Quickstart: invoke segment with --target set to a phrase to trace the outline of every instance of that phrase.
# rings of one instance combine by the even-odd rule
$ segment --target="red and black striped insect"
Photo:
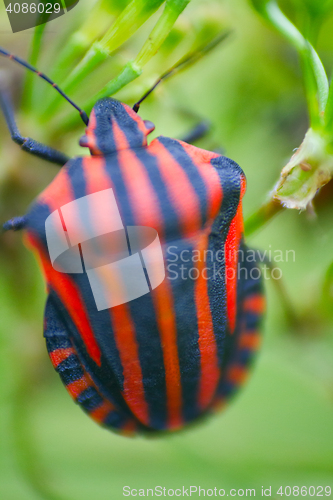
[[[44,334],[52,363],[72,397],[91,418],[109,429],[124,432],[176,430],[221,406],[235,393],[244,381],[260,341],[259,327],[264,307],[262,281],[256,264],[239,258],[247,250],[243,238],[242,200],[246,183],[243,171],[232,159],[198,148],[187,142],[160,136],[147,144],[147,137],[154,128],[152,123],[141,119],[137,113],[141,99],[134,109],[110,97],[96,102],[89,119],[47,76],[38,73],[78,109],[87,128],[79,144],[90,149],[91,155],[69,159],[64,155],[19,134],[8,98],[1,92],[1,104],[12,138],[26,151],[60,165],[61,169],[53,181],[34,201],[25,217],[17,217],[4,224],[4,229],[24,229],[29,247],[37,254],[45,276],[48,294],[45,312]],[[1,49],[0,53],[36,72],[29,64]],[[155,243],[155,258],[148,258]],[[156,282],[156,272],[160,271],[164,270]],[[121,269],[119,256],[126,265]]]

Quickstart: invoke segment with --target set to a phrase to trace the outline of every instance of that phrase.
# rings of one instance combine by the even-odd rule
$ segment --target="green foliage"
[[[261,3],[256,0],[251,2],[264,19],[270,23],[298,52],[302,64],[304,85],[306,92],[310,124],[310,128],[305,136],[304,140],[298,151],[282,171],[280,179],[272,194],[272,198],[279,201],[287,208],[305,209],[312,201],[318,189],[330,181],[333,175],[333,163],[329,149],[333,139],[332,130],[332,96],[333,90],[329,86],[327,75],[321,59],[311,44],[281,10],[276,0],[269,0]],[[318,24],[318,20],[314,17],[313,22]]]

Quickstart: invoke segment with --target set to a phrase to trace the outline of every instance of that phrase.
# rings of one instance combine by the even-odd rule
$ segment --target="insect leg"
[[[210,132],[211,126],[210,122],[206,120],[203,120],[200,122],[191,130],[189,132],[185,137],[181,138],[182,141],[191,144],[204,137]]]
[[[20,217],[16,217],[9,220],[3,224],[3,231],[13,230],[15,231],[19,230],[24,229],[27,223],[27,220],[25,216],[18,216]]]
[[[193,145],[197,141],[203,138],[209,134],[211,130],[211,123],[207,120],[201,120],[193,129],[189,131],[187,135],[180,139],[183,142]],[[224,148],[216,146],[208,148],[214,152],[224,157],[225,153]]]
[[[12,139],[15,143],[19,144],[22,150],[56,164],[63,166],[69,159],[65,154],[54,149],[48,146],[38,142],[28,137],[24,137],[20,134],[15,121],[13,107],[8,92],[0,88],[0,104]]]

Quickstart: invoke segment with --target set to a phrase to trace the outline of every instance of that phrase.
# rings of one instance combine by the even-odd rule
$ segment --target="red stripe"
[[[170,199],[178,214],[184,237],[191,237],[197,233],[201,228],[201,222],[200,205],[198,201],[196,193],[190,181],[182,168],[163,144],[160,143],[158,139],[154,139],[150,144],[148,148],[149,153],[153,154],[156,158],[158,168],[162,177]]]
[[[209,227],[201,237],[197,248],[200,253],[200,259],[197,264],[197,268],[200,273],[195,285],[195,301],[197,313],[201,370],[199,393],[199,404],[201,409],[205,409],[209,404],[213,397],[220,377],[220,373],[216,342],[213,325],[208,294],[208,276],[204,274],[205,266],[205,261],[204,252],[208,247],[209,234],[212,227]]]
[[[114,406],[110,403],[107,401],[103,401],[103,403],[97,408],[89,412],[89,416],[94,420],[99,423],[102,423],[110,412],[115,410]]]
[[[168,429],[174,429],[179,428],[183,425],[182,410],[182,392],[180,372],[177,342],[177,333],[172,291],[167,278],[157,288],[152,291],[153,298],[156,311],[156,316],[161,338],[161,343],[162,347],[165,372],[167,398],[168,418]]]
[[[225,397],[221,397],[214,400],[211,407],[213,411],[221,411],[226,407],[228,400],[229,399]]]
[[[66,360],[70,355],[75,354],[75,352],[73,348],[67,348],[63,349],[61,348],[55,350],[51,352],[49,352],[49,356],[54,367],[57,368],[58,365],[62,362]]]
[[[101,353],[88,318],[88,314],[85,309],[82,297],[78,288],[70,277],[66,274],[55,271],[51,265],[49,259],[35,237],[30,236],[30,244],[39,252],[47,283],[55,289],[71,316],[86,347],[87,351],[94,361],[100,366]],[[51,212],[58,210],[63,221],[61,210],[62,206],[75,200],[75,196],[72,190],[71,181],[65,166],[58,174],[54,180],[41,194],[38,198],[38,203],[43,203],[48,205]]]
[[[147,128],[146,128],[144,123],[140,116],[131,108],[125,104],[122,104],[124,108],[132,120],[133,120],[137,123],[138,127],[138,128],[144,135],[143,144],[141,145],[146,146],[147,142],[146,138],[147,134]]]
[[[201,358],[201,373],[199,393],[199,404],[202,409],[205,409],[211,401],[215,393],[220,377],[220,372],[219,363],[208,294],[208,287],[207,276],[204,276],[205,263],[204,252],[208,247],[208,240],[211,227],[201,237],[198,248],[201,256],[197,266],[199,273],[199,277],[196,281],[195,294],[195,298],[197,313],[199,340],[199,346]],[[211,159],[217,157],[218,154],[197,148],[182,141],[177,141],[180,143],[195,165],[206,187],[207,192],[208,210],[208,218],[214,219],[220,210],[223,196],[221,182],[217,171],[211,164]]]
[[[261,342],[261,336],[258,330],[253,330],[253,331],[246,329],[243,324],[237,343],[235,347],[236,351],[246,349],[254,352],[259,349]],[[223,379],[237,386],[244,384],[249,374],[249,367],[245,365],[242,365],[238,362],[227,366]],[[225,406],[228,400],[227,396],[222,396],[214,399],[212,406],[215,410],[219,410]],[[245,303],[247,300],[251,301],[252,297],[249,297],[249,299],[245,299]]]
[[[133,420],[128,420],[128,422],[124,425],[122,427],[119,431],[122,435],[127,436],[133,436],[133,435],[137,429],[137,425],[135,421]]]
[[[196,280],[195,293],[195,299],[198,322],[199,344],[201,359],[201,373],[198,399],[201,409],[206,408],[213,398],[220,376],[220,372],[218,362],[217,349],[212,320],[208,295],[207,280],[202,274],[205,266],[203,252],[208,246],[209,229],[201,238],[199,244],[199,250],[202,254],[201,258],[197,265],[200,277]],[[180,216],[183,229],[185,234],[199,229],[201,224],[200,219],[200,207],[198,203],[197,196],[185,173],[162,144],[155,140],[149,145],[149,150],[158,157],[162,157],[159,167],[165,182],[169,189],[170,196]],[[220,209],[222,201],[222,192],[221,183],[217,172],[214,167],[210,164],[210,160],[218,155],[194,147],[179,141],[196,166],[207,190],[208,206],[208,216],[214,218]],[[192,226],[188,227],[189,214],[193,215]],[[182,191],[186,189],[186,197]]]
[[[148,407],[145,398],[142,374],[136,337],[135,328],[131,316],[129,308],[126,303],[109,309],[110,316],[113,328],[116,343],[123,369],[124,383],[123,395],[129,407],[139,420],[149,426],[149,420]],[[83,159],[83,166],[86,183],[87,193],[91,194],[101,190],[113,188],[112,182],[105,170],[105,162],[104,158],[90,158],[88,157]]]
[[[180,143],[195,165],[206,187],[208,202],[208,217],[212,219],[218,215],[221,207],[223,194],[222,190],[221,181],[217,171],[211,163],[211,160],[219,156],[217,153],[210,152],[196,147],[182,141],[177,141]]]
[[[165,372],[167,397],[168,419],[168,428],[180,428],[182,424],[182,417],[181,413],[182,403],[181,383],[177,342],[177,332],[171,287],[166,279],[152,293],[161,340]],[[134,208],[133,212],[138,225],[146,225],[157,230],[163,247],[163,236],[164,228],[163,219],[155,192],[150,182],[147,172],[133,151],[129,149],[122,149],[118,154],[119,164]],[[123,148],[126,143],[126,137],[118,125],[114,122],[113,129],[117,149]]]
[[[244,383],[248,375],[249,374],[248,369],[241,365],[233,365],[228,369],[227,376],[227,380],[232,383],[236,385],[240,385]]]
[[[239,344],[239,348],[242,349],[247,349],[252,350],[254,351],[259,349],[261,341],[261,336],[258,331],[249,332],[251,331],[247,332],[243,332],[245,333],[240,336]]]
[[[67,167],[63,167],[59,172],[55,178],[47,187],[38,197],[36,202],[43,204],[47,204],[52,212],[60,208],[64,205],[76,199],[73,193],[70,179],[67,171]]]
[[[91,385],[90,381],[88,379],[84,374],[81,378],[71,383],[66,386],[67,391],[68,391],[72,398],[76,399],[84,390],[88,389]]]
[[[146,225],[157,230],[159,234],[163,232],[163,220],[158,203],[158,199],[149,179],[147,172],[134,152],[129,148],[126,137],[117,123],[113,121],[113,131],[115,143],[117,148],[119,165],[125,180],[126,186],[130,194],[130,198],[134,214],[141,225]]]
[[[55,178],[47,188],[41,193],[37,199],[37,203],[47,204],[51,213],[58,211],[63,229],[67,231],[66,225],[64,219],[61,208],[65,205],[75,200],[76,198],[73,191],[70,177],[68,173],[68,167],[63,167]],[[72,216],[75,216],[73,205],[71,210]],[[80,217],[76,217],[76,222],[81,223]]]
[[[265,309],[265,305],[266,303],[264,295],[260,294],[256,295],[253,295],[245,299],[244,302],[243,306],[244,312],[251,312],[256,314],[261,315],[264,313]]]
[[[228,323],[231,335],[235,329],[237,310],[237,292],[238,258],[238,254],[240,243],[244,230],[242,208],[242,197],[245,191],[245,179],[242,175],[241,180],[241,190],[238,208],[235,216],[231,222],[225,244],[225,276],[227,300],[227,307]]]
[[[99,367],[101,363],[101,353],[93,332],[85,306],[79,289],[68,275],[54,270],[40,243],[33,235],[28,233],[27,236],[27,244],[36,250],[39,257],[45,274],[46,280],[49,285],[57,294],[69,313],[86,347],[88,354]]]
[[[92,154],[97,155],[103,155],[97,146],[97,138],[95,132],[97,124],[96,116],[95,115],[95,111],[93,110],[90,115],[89,120],[89,124],[86,130],[87,143],[90,150]]]
[[[91,194],[108,189],[113,188],[110,177],[108,175],[105,170],[105,158],[101,157],[91,157],[87,156],[82,158],[82,168],[84,173],[84,177],[86,182],[86,188],[87,194]]]
[[[81,367],[84,372],[83,376],[78,380],[72,382],[65,386],[68,392],[72,398],[76,400],[81,393],[86,390],[90,387],[94,387],[97,392],[99,392],[96,386],[88,373],[83,369],[82,364]],[[103,400],[102,404],[96,409],[90,412],[89,411],[89,416],[98,423],[102,423],[106,416],[112,411],[117,411],[114,405],[99,394]],[[72,354],[76,354],[76,351],[72,348],[65,349],[58,349],[50,353],[49,353],[52,363],[56,367],[63,361],[68,358]]]
[[[140,364],[138,346],[136,338],[135,326],[131,318],[129,309],[126,304],[122,304],[111,309],[110,311],[115,334],[115,338],[121,361],[123,367],[124,385],[124,397],[128,405],[136,417],[145,424],[149,426],[149,412],[145,397],[141,366]]]

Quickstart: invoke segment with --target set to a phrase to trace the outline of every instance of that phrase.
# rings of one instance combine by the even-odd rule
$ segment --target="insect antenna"
[[[89,121],[87,114],[68,97],[59,87],[56,83],[52,81],[49,77],[32,66],[26,61],[17,56],[12,54],[1,47],[0,48],[0,55],[1,55],[9,59],[14,61],[24,67],[30,71],[37,74],[37,75],[48,83],[63,97],[78,111],[82,119],[86,126],[88,125]]]
[[[141,104],[154,90],[161,82],[185,69],[194,63],[212,50],[220,43],[226,39],[231,33],[231,31],[225,31],[221,33],[209,43],[188,54],[179,61],[172,67],[161,76],[155,83],[143,96],[140,100],[136,102],[132,109],[137,113]]]

